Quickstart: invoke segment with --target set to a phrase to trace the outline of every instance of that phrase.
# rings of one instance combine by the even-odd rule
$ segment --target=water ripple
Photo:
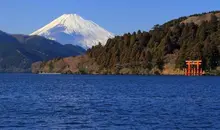
[[[178,77],[166,76],[162,77],[152,76],[100,76],[78,75],[42,75],[20,74],[1,74],[0,79],[0,129],[89,129],[122,129],[126,130],[131,129],[163,129],[167,130],[178,129],[220,129],[220,96],[219,77],[197,77],[193,78],[187,77]]]

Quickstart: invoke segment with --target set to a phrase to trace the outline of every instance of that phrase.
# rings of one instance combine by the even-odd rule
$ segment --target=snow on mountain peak
[[[100,42],[103,45],[105,45],[106,41],[110,38],[114,37],[114,35],[101,27],[95,23],[91,21],[83,19],[82,17],[76,14],[63,14],[63,15],[54,20],[50,23],[40,29],[36,31],[29,35],[38,35],[43,36],[49,39],[55,40],[63,44],[71,44],[80,46],[86,49],[91,48],[91,47],[96,45]]]

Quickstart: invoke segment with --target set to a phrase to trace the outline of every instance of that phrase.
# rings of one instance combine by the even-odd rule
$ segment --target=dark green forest
[[[197,16],[202,16],[210,13],[210,18],[207,20],[203,20],[199,25],[193,22],[187,23],[181,23],[189,17],[183,17],[168,22],[162,25],[156,25],[148,32],[139,30],[139,31],[131,33],[127,33],[122,36],[117,36],[114,38],[108,40],[105,46],[103,46],[100,44],[88,50],[87,53],[90,57],[94,58],[97,63],[101,66],[99,70],[104,70],[113,71],[117,73],[121,68],[131,68],[134,74],[137,70],[141,68],[150,70],[154,68],[161,70],[163,70],[166,63],[172,60],[175,60],[175,68],[183,69],[185,66],[185,60],[195,60],[202,59],[203,63],[203,69],[207,71],[214,70],[219,66],[220,56],[220,24],[219,17],[214,14],[220,13],[219,11],[216,11],[207,13],[191,15],[190,17]],[[168,55],[174,55],[174,59],[169,59]]]

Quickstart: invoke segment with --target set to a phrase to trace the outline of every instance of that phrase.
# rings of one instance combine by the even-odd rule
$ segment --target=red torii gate
[[[188,68],[184,69],[185,73],[185,75],[190,76],[199,76],[203,74],[203,71],[201,67],[202,63],[202,60],[187,60],[186,63],[187,67]]]

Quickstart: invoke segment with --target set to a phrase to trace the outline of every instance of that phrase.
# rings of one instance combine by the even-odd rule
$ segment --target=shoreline
[[[70,74],[62,73],[32,73],[30,74],[43,75],[89,75],[93,76],[91,75],[97,76],[95,75],[102,76],[115,76],[113,75],[118,76],[180,76],[193,77],[208,76],[220,76],[220,75],[213,75],[209,74],[211,75],[207,74],[202,75],[198,76],[200,75],[191,75],[191,76],[176,74],[84,74],[74,73]]]

